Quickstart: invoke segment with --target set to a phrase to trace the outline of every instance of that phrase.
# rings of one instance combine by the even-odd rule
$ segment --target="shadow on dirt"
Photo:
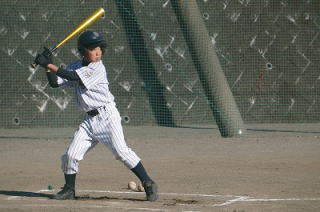
[[[42,197],[51,198],[54,196],[51,194],[37,193],[33,192],[19,191],[12,191],[0,190],[0,194],[5,195],[11,196],[26,197]]]
[[[94,197],[87,195],[83,195],[85,196],[77,196],[76,195],[75,200],[80,200],[84,201],[89,200],[118,200],[135,201],[147,201],[144,199],[129,198],[113,197],[104,196],[98,197]]]
[[[0,194],[9,196],[18,197],[42,197],[50,199],[53,199],[53,194],[38,193],[34,192],[20,191],[12,191],[0,190]],[[118,200],[135,201],[147,201],[144,199],[126,198],[102,196],[100,197],[93,197],[88,195],[85,195],[81,196],[76,196],[74,200],[86,201],[87,200]]]

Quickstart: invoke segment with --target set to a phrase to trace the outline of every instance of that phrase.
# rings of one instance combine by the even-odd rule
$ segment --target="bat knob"
[[[29,65],[34,69],[38,66],[37,65],[36,63],[33,63]]]

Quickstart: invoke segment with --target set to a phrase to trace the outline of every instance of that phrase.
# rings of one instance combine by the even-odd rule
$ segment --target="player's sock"
[[[67,186],[68,185],[70,188],[75,189],[75,184],[76,174],[64,174],[65,178],[65,182]]]
[[[146,172],[146,171],[141,162],[140,162],[132,169],[131,170],[139,179],[142,183],[148,181],[152,181],[151,179]]]

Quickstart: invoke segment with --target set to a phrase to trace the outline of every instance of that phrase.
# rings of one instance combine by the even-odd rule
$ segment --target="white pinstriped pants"
[[[86,115],[85,119],[80,125],[78,129],[75,133],[73,139],[68,148],[66,152],[61,158],[62,163],[61,164],[62,171],[66,174],[76,174],[79,170],[79,163],[90,150],[99,142],[105,144],[107,148],[111,150],[117,160],[121,160],[129,169],[133,168],[139,163],[140,159],[135,152],[130,149],[127,145],[124,138],[120,115],[114,103],[109,103],[103,108],[98,109],[99,114],[93,117]]]

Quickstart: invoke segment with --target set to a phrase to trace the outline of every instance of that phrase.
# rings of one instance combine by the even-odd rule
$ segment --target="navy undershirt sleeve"
[[[58,82],[58,80],[56,74],[51,72],[46,72],[47,77],[49,84],[52,88],[56,88],[59,87]]]
[[[60,67],[56,73],[56,75],[62,78],[72,81],[80,81],[80,77],[78,75],[75,71],[68,71],[64,69],[61,68]]]

